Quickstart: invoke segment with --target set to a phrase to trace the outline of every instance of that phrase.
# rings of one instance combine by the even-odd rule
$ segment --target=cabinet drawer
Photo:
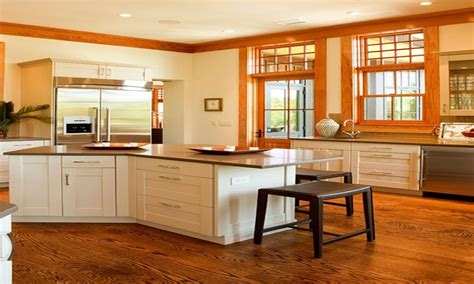
[[[214,207],[213,188],[213,179],[188,176],[148,171],[138,170],[137,173],[137,194],[159,198],[163,198],[203,206],[210,207]]]
[[[394,188],[413,190],[418,190],[418,172],[402,171],[379,169],[370,169],[360,168],[358,174],[358,178],[357,183],[370,185],[374,186],[378,186]]]
[[[186,162],[168,160],[149,158],[137,158],[136,163],[136,168],[144,170],[161,172],[166,173],[183,175],[199,177],[209,178],[213,178],[213,166],[209,164]]]
[[[14,141],[4,142],[0,143],[1,144],[1,148],[3,152],[12,151],[30,148],[43,146],[44,145],[44,141],[39,140],[37,141]]]
[[[87,167],[92,168],[111,167],[115,167],[115,156],[65,156],[61,158],[63,167]]]
[[[379,169],[383,169],[405,171],[412,171],[417,170],[416,165],[412,161],[411,156],[413,155],[405,153],[391,153],[369,152],[359,152],[359,161],[358,168]]]
[[[143,208],[143,216],[138,215],[139,219],[141,217],[146,221],[147,221],[175,228],[197,233],[210,236],[213,236],[213,208],[204,207],[192,204],[166,199],[137,195],[138,208]]]
[[[371,143],[353,143],[352,146],[352,150],[356,150],[373,152],[388,153],[419,153],[420,149],[420,146],[414,145],[405,145],[393,144]]]

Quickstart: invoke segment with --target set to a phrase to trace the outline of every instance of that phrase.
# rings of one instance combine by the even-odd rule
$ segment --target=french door
[[[258,99],[258,130],[257,134],[259,147],[270,148],[290,148],[290,138],[313,136],[314,132],[314,81],[311,77],[304,78],[266,79],[259,80]]]

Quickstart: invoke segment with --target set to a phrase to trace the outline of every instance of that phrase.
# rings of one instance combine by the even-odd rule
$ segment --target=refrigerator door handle
[[[105,108],[106,112],[106,138],[105,142],[110,142],[111,138],[111,109],[108,107]]]
[[[101,113],[100,108],[96,107],[93,107],[93,110],[94,108],[96,112],[95,129],[95,142],[101,142]]]

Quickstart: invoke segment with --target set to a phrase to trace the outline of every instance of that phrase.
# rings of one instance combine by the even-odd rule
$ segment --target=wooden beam
[[[261,45],[300,41],[322,38],[350,36],[355,34],[372,33],[394,30],[412,29],[438,25],[446,25],[470,22],[474,22],[474,8],[462,9],[415,15],[377,20],[354,23],[325,27],[310,29],[253,36],[197,44],[193,44],[194,52],[201,52]]]
[[[4,100],[4,83],[5,77],[4,79],[5,69],[5,44],[4,42],[0,42],[0,100]]]
[[[20,24],[4,22],[0,22],[0,34],[50,39],[81,42],[130,47],[180,52],[189,53],[193,53],[193,46],[189,44],[155,40],[131,37],[105,34],[64,29],[46,27]]]
[[[439,52],[439,30],[437,26],[433,26],[431,27],[425,27],[424,32],[425,72],[425,97],[423,100],[423,109],[426,123],[430,124],[432,126],[438,126],[440,119],[440,83],[439,60],[439,56],[433,52]]]
[[[353,41],[352,36],[341,37],[341,117],[342,120],[353,119],[353,106],[354,98],[353,85],[354,73],[352,44]]]
[[[238,126],[238,145],[243,146],[248,146],[249,142],[248,131],[248,93],[247,86],[248,78],[247,71],[248,65],[247,67],[248,55],[247,48],[240,48],[239,51],[239,103]]]
[[[315,95],[314,99],[315,105],[315,116],[314,114],[315,123],[327,117],[327,71],[326,43],[326,39],[319,39],[315,41],[316,48],[315,61],[314,89]],[[316,133],[314,129],[312,130]]]

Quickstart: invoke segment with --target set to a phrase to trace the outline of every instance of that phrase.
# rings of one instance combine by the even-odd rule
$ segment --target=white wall
[[[193,78],[192,87],[193,91],[192,100],[192,142],[200,144],[238,145],[238,117],[239,63],[239,53],[238,49],[230,49],[232,50],[217,51],[193,54]],[[204,112],[204,98],[223,98],[223,112]],[[222,126],[223,123],[230,123],[230,126]]]
[[[17,106],[21,106],[20,95],[20,68],[16,63],[46,58],[93,61],[150,66],[153,70],[153,78],[165,80],[179,80],[187,82],[179,91],[184,93],[179,95],[179,104],[175,103],[179,108],[176,112],[184,113],[175,124],[182,125],[175,131],[182,131],[181,135],[169,138],[168,143],[191,143],[191,135],[192,119],[190,113],[184,110],[190,109],[191,100],[192,54],[163,51],[84,43],[54,40],[24,37],[0,35],[0,41],[6,42],[5,59],[5,93],[4,100],[12,100]],[[167,122],[169,126],[175,123],[172,117]],[[169,96],[167,100],[172,104],[173,96]]]
[[[465,24],[460,24],[441,26],[439,28],[440,50],[444,52],[451,51],[470,50],[474,50],[474,23],[463,23]]]

